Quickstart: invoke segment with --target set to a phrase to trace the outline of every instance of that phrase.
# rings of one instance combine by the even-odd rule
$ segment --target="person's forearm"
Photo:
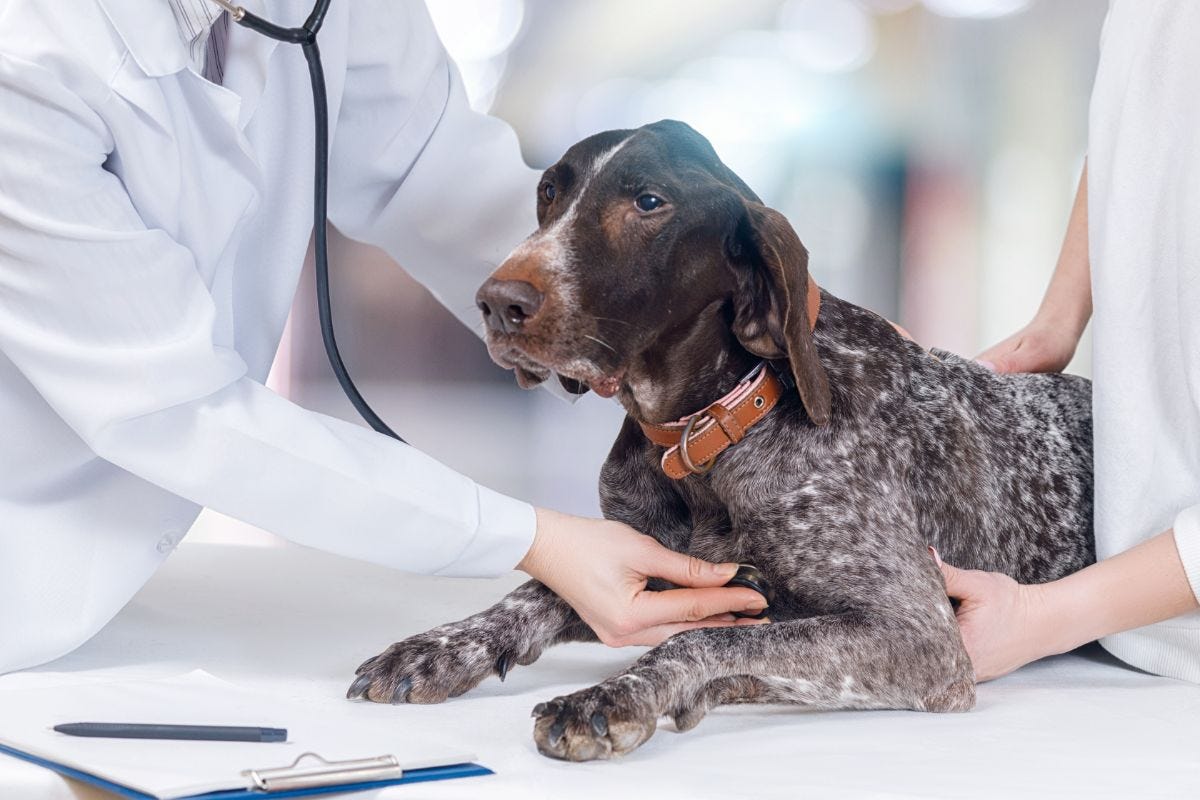
[[[1088,243],[1087,168],[1085,161],[1056,268],[1036,316],[1057,326],[1066,325],[1076,338],[1081,334],[1092,314],[1092,305]]]
[[[1046,654],[1064,652],[1101,637],[1168,619],[1196,609],[1198,605],[1179,557],[1172,530],[1168,530],[1128,550],[1059,580],[1034,587],[1038,596]]]

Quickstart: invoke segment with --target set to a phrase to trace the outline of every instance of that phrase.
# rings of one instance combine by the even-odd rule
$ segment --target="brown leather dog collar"
[[[642,422],[640,427],[651,442],[666,448],[661,460],[662,469],[668,477],[678,480],[690,474],[703,474],[711,470],[718,455],[744,438],[747,430],[766,416],[777,403],[787,387],[769,364],[762,362],[743,378],[733,390],[701,411],[670,423],[657,424]],[[806,299],[810,328],[815,326],[820,307],[819,289],[810,277]]]

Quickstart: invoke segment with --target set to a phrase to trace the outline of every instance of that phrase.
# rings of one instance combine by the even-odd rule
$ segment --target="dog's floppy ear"
[[[729,257],[738,278],[732,330],[743,346],[752,353],[768,359],[788,358],[804,408],[815,424],[824,425],[829,421],[831,400],[827,376],[813,344],[807,304],[808,282],[808,254],[786,218],[778,212],[759,203],[743,200],[735,232],[729,242]]]

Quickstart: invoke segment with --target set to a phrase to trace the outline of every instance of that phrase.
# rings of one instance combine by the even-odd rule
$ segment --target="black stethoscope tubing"
[[[333,371],[343,391],[362,418],[376,431],[405,443],[376,413],[367,402],[351,378],[341,356],[334,333],[331,308],[328,263],[327,229],[328,157],[328,114],[326,90],[322,64],[316,38],[331,0],[317,0],[309,16],[300,28],[285,28],[267,21],[226,0],[212,0],[228,11],[234,22],[268,37],[282,42],[300,45],[308,65],[312,89],[315,127],[314,148],[314,235],[315,267],[318,313],[324,347]]]

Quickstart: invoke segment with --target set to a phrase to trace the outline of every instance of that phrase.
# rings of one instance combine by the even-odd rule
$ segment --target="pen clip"
[[[316,753],[306,752],[298,756],[289,767],[284,767],[243,771],[242,775],[250,777],[257,789],[267,792],[272,792],[398,779],[404,775],[397,759],[391,755],[357,760],[339,761],[328,761]],[[315,759],[319,763],[300,767],[300,762],[307,758]]]

